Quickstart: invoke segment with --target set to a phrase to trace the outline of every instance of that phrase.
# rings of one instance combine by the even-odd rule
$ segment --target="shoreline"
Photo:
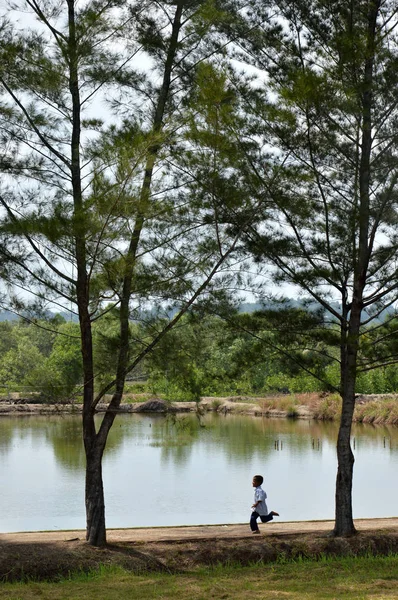
[[[310,393],[305,394],[258,397],[229,396],[225,397],[202,397],[200,402],[186,401],[171,402],[145,394],[126,394],[125,400],[115,412],[121,414],[137,413],[148,414],[167,414],[216,412],[220,414],[241,415],[268,418],[285,418],[332,422],[340,419],[341,402],[337,394],[319,394]],[[398,394],[369,394],[357,396],[353,422],[377,425],[398,425]],[[65,403],[34,403],[31,398],[19,398],[17,394],[10,398],[0,398],[0,416],[81,414],[83,405],[77,402]],[[104,413],[108,407],[108,403],[100,403],[95,412]]]
[[[144,402],[140,401],[132,402],[122,402],[118,409],[114,412],[122,414],[131,413],[154,414],[180,413],[195,412],[199,409],[205,412],[218,412],[224,414],[237,414],[268,417],[278,417],[283,418],[288,416],[288,411],[275,409],[262,408],[258,402],[240,402],[230,397],[225,398],[217,397],[205,397],[198,403],[191,401],[165,402],[157,397]],[[24,400],[9,401],[0,399],[0,415],[37,414],[82,414],[82,403],[34,403]],[[305,405],[298,407],[297,418],[312,418],[311,412]],[[108,409],[108,404],[102,403],[97,406],[96,412],[103,413]],[[264,402],[264,399],[259,399],[259,402]]]
[[[107,535],[108,543],[125,542],[153,542],[174,541],[235,538],[247,537],[252,538],[248,523],[232,524],[173,525],[167,526],[112,528],[107,529]],[[334,521],[329,519],[306,521],[275,521],[265,524],[259,523],[261,532],[266,537],[277,534],[286,536],[313,533],[321,534],[330,533],[334,526]],[[69,530],[55,530],[16,532],[0,533],[0,544],[9,541],[20,543],[72,541],[85,540],[85,529],[73,529]],[[359,534],[364,532],[379,531],[394,533],[398,534],[398,517],[361,518],[353,520]]]

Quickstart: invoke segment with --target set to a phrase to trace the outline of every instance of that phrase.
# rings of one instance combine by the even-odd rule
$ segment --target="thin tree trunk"
[[[356,532],[353,520],[352,499],[352,489],[354,458],[350,442],[352,422],[355,404],[356,369],[361,309],[358,305],[352,308],[348,333],[344,331],[342,337],[341,366],[341,384],[342,410],[337,443],[337,451],[338,467],[336,480],[335,503],[335,524],[333,533],[337,536],[353,536]]]

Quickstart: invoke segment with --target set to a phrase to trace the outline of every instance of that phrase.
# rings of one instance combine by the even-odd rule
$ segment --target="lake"
[[[111,431],[103,462],[107,528],[118,528],[144,526],[239,523],[248,521],[253,495],[251,482],[253,474],[263,474],[269,509],[280,513],[279,521],[334,519],[334,489],[337,465],[335,449],[338,425],[334,423],[228,415],[209,413],[200,424],[193,414],[174,419],[161,415],[124,414],[118,416]],[[0,531],[4,532],[85,528],[84,489],[84,453],[81,435],[81,420],[79,416],[1,416],[0,424]],[[398,428],[385,426],[355,425],[352,434],[355,458],[353,500],[355,518],[398,516]]]

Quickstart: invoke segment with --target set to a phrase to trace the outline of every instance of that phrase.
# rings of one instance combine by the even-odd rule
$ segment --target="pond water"
[[[118,415],[111,431],[103,462],[107,528],[171,525],[241,523],[248,520],[253,494],[251,479],[254,474],[263,474],[269,509],[280,513],[279,521],[326,519],[334,519],[334,490],[337,464],[335,450],[338,424],[299,420],[295,421],[209,413],[200,424],[194,415],[179,417],[177,422],[166,416]],[[8,416],[0,418],[0,532],[85,528],[84,491],[84,452],[81,437],[81,419],[77,416]],[[356,425],[352,431],[355,459],[353,500],[354,518],[398,516],[398,428],[384,426]]]

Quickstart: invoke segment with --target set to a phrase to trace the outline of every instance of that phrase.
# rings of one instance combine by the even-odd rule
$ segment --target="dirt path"
[[[175,541],[188,541],[210,539],[241,538],[252,535],[247,524],[231,524],[227,525],[212,525],[169,527],[137,528],[123,529],[107,529],[107,538],[109,543],[126,542],[152,542]],[[67,530],[65,531],[5,533],[0,534],[0,543],[34,543],[85,540],[85,530]],[[263,526],[260,522],[260,527],[263,534],[296,534],[323,533],[333,531],[334,521],[277,522],[276,520]],[[398,517],[392,518],[364,519],[355,520],[355,525],[358,531],[385,531],[398,533]]]

